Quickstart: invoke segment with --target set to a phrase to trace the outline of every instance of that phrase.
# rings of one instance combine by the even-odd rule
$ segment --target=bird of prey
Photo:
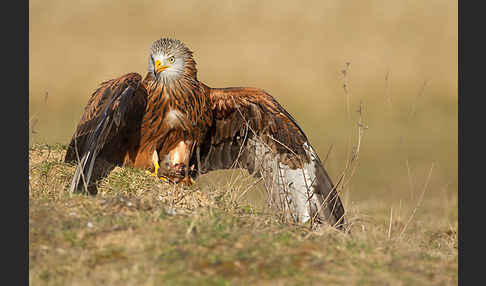
[[[341,229],[345,227],[344,208],[335,187],[306,136],[293,117],[269,94],[262,89],[246,87],[212,88],[199,81],[193,53],[184,43],[176,39],[162,38],[151,44],[148,60],[148,71],[145,78],[134,72],[102,83],[90,98],[70,142],[65,158],[65,162],[76,162],[77,166],[71,185],[71,192],[85,191],[96,194],[96,182],[116,166],[128,166],[145,169],[161,179],[174,183],[191,184],[196,177],[212,170],[238,168],[247,169],[250,174],[263,179],[268,196],[268,203],[287,218],[296,223],[310,223],[314,228],[326,223]]]

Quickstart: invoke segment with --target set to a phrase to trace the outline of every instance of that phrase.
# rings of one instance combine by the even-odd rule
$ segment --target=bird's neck
[[[194,78],[183,77],[179,79],[166,82],[156,79],[153,74],[149,72],[146,76],[143,82],[145,86],[150,101],[167,101],[170,106],[187,106],[187,104],[194,105],[194,101],[200,100],[206,101],[205,99],[209,96],[207,91],[204,87],[204,85]]]

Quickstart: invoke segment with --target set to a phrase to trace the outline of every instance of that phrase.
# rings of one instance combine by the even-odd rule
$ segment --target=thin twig
[[[328,152],[327,152],[325,157],[323,161],[322,162],[323,166],[325,164],[328,159],[329,156],[333,148],[333,144],[331,144],[328,150]]]
[[[345,64],[345,68],[341,71],[343,74],[344,78],[343,87],[345,92],[346,102],[346,109],[348,121],[350,119],[349,102],[349,87],[347,77],[348,71],[350,66],[350,62],[346,62]]]
[[[39,120],[38,121],[38,117],[39,111],[38,111],[32,115],[29,119],[29,123],[30,133],[31,131],[32,135],[37,134],[37,132],[35,129],[36,126]],[[43,104],[46,105],[47,105],[49,97],[49,94],[47,89],[43,98]]]
[[[417,204],[412,212],[412,213],[404,227],[401,232],[399,236],[400,237],[402,236],[409,224],[413,218],[422,201],[429,182],[431,177],[432,172],[434,167],[434,163],[432,163],[428,176],[424,185],[424,187],[420,197],[417,203]]]
[[[239,201],[250,189],[258,183],[263,180],[263,177],[256,179],[251,185],[250,185],[238,196],[237,201]]]
[[[412,200],[414,197],[414,184],[412,179],[411,172],[408,159],[406,161],[407,172],[409,184],[409,186]]]
[[[358,139],[357,146],[353,149],[351,153],[348,157],[345,168],[342,173],[341,177],[338,182],[338,184],[341,183],[340,187],[341,189],[349,183],[355,172],[357,167],[356,163],[359,157],[360,148],[362,139],[364,135],[364,130],[368,129],[368,125],[364,125],[362,117],[363,109],[363,104],[360,100],[360,106],[357,111],[359,114],[359,120],[357,124],[358,126]],[[346,175],[350,172],[347,181],[345,181]]]
[[[415,114],[416,112],[416,106],[419,99],[419,98],[423,96],[425,92],[425,87],[426,87],[428,83],[427,80],[425,80],[422,86],[420,91],[416,97],[412,104],[411,110],[409,114],[408,121],[410,121]]]

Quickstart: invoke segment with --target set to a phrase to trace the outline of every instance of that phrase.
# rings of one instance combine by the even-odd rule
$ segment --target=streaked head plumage
[[[188,48],[180,41],[176,39],[166,38],[161,38],[161,39],[154,41],[150,48],[149,63],[148,70],[152,72],[156,79],[165,82],[165,83],[180,79],[183,77],[196,79],[196,69],[192,51]]]

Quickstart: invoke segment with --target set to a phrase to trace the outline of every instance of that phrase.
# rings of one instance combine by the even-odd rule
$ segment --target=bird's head
[[[149,63],[148,69],[154,76],[157,80],[166,83],[184,78],[196,79],[196,64],[193,58],[192,53],[181,41],[175,39],[165,38],[161,38],[153,43],[150,48]]]

